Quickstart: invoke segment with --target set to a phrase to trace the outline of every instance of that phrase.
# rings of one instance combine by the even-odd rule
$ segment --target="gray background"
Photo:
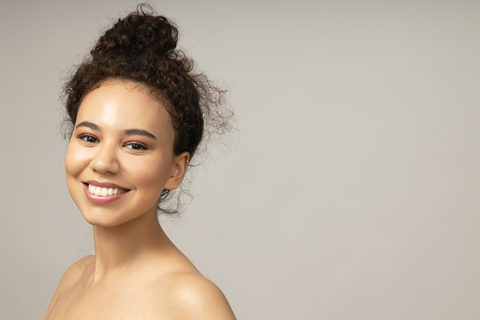
[[[480,1],[203,1],[150,1],[159,12],[172,18],[181,26],[181,44],[213,78],[221,78],[230,89],[232,103],[240,116],[239,131],[230,154],[213,147],[214,158],[198,170],[193,190],[195,198],[181,219],[163,221],[168,234],[205,275],[221,286],[239,319],[480,319],[480,196]],[[68,266],[93,250],[91,227],[85,222],[66,190],[63,163],[66,144],[57,133],[61,106],[58,97],[65,72],[89,47],[109,21],[136,6],[133,1],[0,1],[0,87],[1,173],[2,181],[0,227],[0,311],[2,319],[42,319],[61,276]]]

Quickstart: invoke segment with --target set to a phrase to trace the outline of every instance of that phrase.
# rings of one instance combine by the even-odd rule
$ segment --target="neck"
[[[151,212],[147,213],[135,219],[114,227],[93,226],[95,249],[95,269],[93,282],[112,276],[121,276],[126,272],[148,266],[150,261],[160,253],[165,252],[173,247],[173,243],[168,238],[161,227],[157,219],[156,210]]]

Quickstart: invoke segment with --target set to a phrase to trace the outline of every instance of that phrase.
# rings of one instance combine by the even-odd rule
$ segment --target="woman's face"
[[[187,151],[176,157],[173,151],[174,131],[170,116],[162,104],[148,95],[145,89],[135,84],[116,81],[105,84],[89,93],[84,99],[79,109],[73,134],[68,147],[65,162],[67,186],[73,199],[85,218],[90,224],[107,227],[121,224],[146,214],[156,214],[157,202],[163,189],[175,189],[183,179],[189,155]]]

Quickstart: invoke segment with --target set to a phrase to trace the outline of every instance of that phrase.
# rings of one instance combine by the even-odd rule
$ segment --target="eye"
[[[129,148],[133,150],[147,150],[147,148],[143,143],[139,142],[130,142],[126,144],[125,143],[125,147]]]
[[[96,143],[100,141],[93,135],[89,134],[80,134],[78,137],[78,139],[80,139],[88,143]]]

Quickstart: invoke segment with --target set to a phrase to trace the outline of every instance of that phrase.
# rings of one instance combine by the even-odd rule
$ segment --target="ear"
[[[183,153],[175,157],[171,173],[164,187],[164,189],[172,190],[177,188],[184,178],[187,169],[190,156],[189,152],[183,152]]]

